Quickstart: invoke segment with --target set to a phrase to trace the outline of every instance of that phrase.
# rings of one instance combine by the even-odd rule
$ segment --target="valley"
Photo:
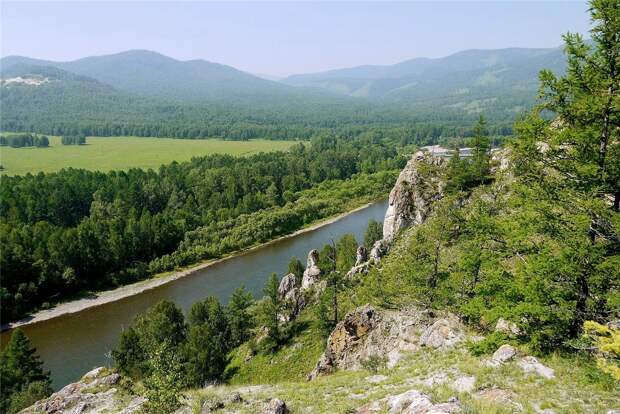
[[[356,2],[248,3],[196,1],[180,6],[164,1],[138,5],[127,1],[52,3],[9,2],[3,4],[0,85],[0,414],[620,414],[620,0],[580,0],[576,2]]]
[[[59,136],[51,136],[49,148],[22,148],[0,147],[0,155],[1,163],[4,168],[0,173],[4,175],[23,175],[27,173],[35,174],[39,172],[51,173],[66,168],[75,168],[106,172],[113,170],[126,170],[130,168],[156,169],[165,164],[188,161],[192,158],[213,154],[228,154],[236,156],[246,156],[263,152],[287,150],[296,141],[283,141],[255,139],[247,141],[229,141],[213,139],[183,139],[117,136],[119,137],[87,137],[87,144],[77,146],[61,145]]]

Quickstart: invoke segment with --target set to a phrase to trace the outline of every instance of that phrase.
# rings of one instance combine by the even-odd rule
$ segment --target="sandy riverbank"
[[[364,209],[378,202],[374,201],[338,215],[321,221],[292,233],[252,247],[244,250],[232,253],[223,258],[209,261],[193,266],[187,269],[177,271],[168,275],[155,276],[149,279],[120,287],[115,289],[96,293],[88,297],[59,304],[50,309],[42,310],[26,318],[2,326],[2,331],[21,326],[35,324],[66,315],[80,312],[87,309],[117,301],[128,297],[133,296],[169,283],[197,272],[219,263],[261,248],[273,243],[303,234],[333,223],[351,214]]]

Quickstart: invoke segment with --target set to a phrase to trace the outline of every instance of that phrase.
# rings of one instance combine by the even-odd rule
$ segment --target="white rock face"
[[[554,370],[553,369],[542,364],[535,357],[531,356],[526,356],[521,359],[518,364],[525,372],[530,373],[535,373],[545,378],[550,379],[555,378]]]
[[[318,251],[313,249],[309,252],[307,260],[307,265],[303,275],[301,287],[303,291],[304,290],[308,289],[315,284],[320,281],[321,271],[318,266],[319,256]]]
[[[444,184],[438,173],[439,169],[446,161],[441,157],[434,156],[428,151],[418,151],[412,158],[401,172],[389,196],[389,204],[385,215],[383,227],[383,237],[387,242],[391,242],[399,230],[414,224],[422,224],[430,213],[433,202],[442,197]]]

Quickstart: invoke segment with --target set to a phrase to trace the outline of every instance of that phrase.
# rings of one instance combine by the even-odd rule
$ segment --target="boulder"
[[[422,224],[430,214],[433,203],[442,197],[444,184],[440,172],[440,167],[445,164],[445,160],[426,151],[419,151],[414,155],[401,172],[389,196],[389,204],[385,215],[383,229],[383,238],[390,243],[399,231],[414,224]]]
[[[288,411],[285,402],[277,398],[271,398],[268,402],[266,408],[264,412],[266,414],[283,414],[287,412]]]
[[[388,409],[390,414],[395,414],[407,412],[412,414],[414,413],[427,412],[433,405],[433,404],[429,396],[417,390],[410,390],[406,392],[392,397],[388,397],[387,402]]]
[[[448,318],[443,318],[436,321],[429,327],[425,330],[420,339],[420,343],[421,345],[433,348],[443,348],[452,346],[463,339],[464,335],[461,323],[459,321],[456,317],[453,316]]]
[[[517,355],[517,349],[511,345],[505,344],[497,349],[492,356],[491,360],[488,363],[488,365],[493,366],[498,366],[512,359]]]
[[[503,333],[507,335],[512,337],[520,335],[521,331],[517,325],[513,322],[506,320],[500,317],[497,321],[494,331],[497,332]]]
[[[363,363],[371,358],[383,358],[388,369],[394,367],[402,357],[402,352],[418,350],[422,344],[422,335],[434,326],[433,332],[437,332],[431,338],[430,343],[445,346],[452,344],[462,337],[462,328],[455,317],[449,315],[438,320],[432,318],[429,312],[411,308],[396,311],[378,310],[370,305],[364,305],[348,313],[336,326],[329,336],[325,351],[312,372],[307,378],[311,379],[330,372],[335,368],[353,370],[357,370],[363,368]],[[450,326],[446,332],[438,327]]]
[[[92,370],[85,374],[80,381],[67,385],[47,398],[39,401],[20,412],[26,414],[42,413],[73,414],[77,413],[84,414],[92,414],[104,412],[120,412],[126,414],[131,414],[139,411],[146,400],[142,397],[137,396],[131,399],[117,397],[118,390],[112,386],[120,382],[120,375],[116,373],[109,373],[107,369],[101,367]]]
[[[382,413],[386,411],[390,414],[444,414],[457,413],[461,412],[461,407],[459,401],[452,397],[447,403],[433,404],[431,398],[426,394],[417,390],[413,389],[397,395],[387,397],[364,405],[357,410],[355,414],[361,414]]]
[[[518,364],[525,372],[530,373],[535,373],[545,378],[550,379],[556,378],[553,369],[542,364],[535,357],[531,356],[526,356],[521,359]]]
[[[314,249],[309,252],[307,260],[307,265],[303,275],[301,286],[301,290],[307,290],[318,282],[320,281],[321,271],[318,266],[319,254],[317,250]]]

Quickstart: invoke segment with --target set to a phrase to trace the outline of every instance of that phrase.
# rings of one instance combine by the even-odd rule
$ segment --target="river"
[[[21,327],[36,348],[44,363],[45,369],[50,370],[52,374],[53,387],[57,389],[80,378],[83,374],[94,367],[113,364],[109,352],[117,343],[120,332],[131,323],[135,316],[159,301],[165,299],[172,300],[186,312],[193,303],[211,295],[215,296],[225,303],[236,288],[243,285],[258,298],[261,294],[262,287],[271,273],[283,274],[291,257],[296,256],[305,264],[307,253],[312,249],[318,249],[348,233],[353,234],[360,244],[369,218],[382,222],[387,206],[387,200],[352,213],[334,222],[294,237],[283,239],[232,257],[190,275],[154,289],[121,300],[60,317]],[[10,332],[3,332],[2,343],[4,345]]]

